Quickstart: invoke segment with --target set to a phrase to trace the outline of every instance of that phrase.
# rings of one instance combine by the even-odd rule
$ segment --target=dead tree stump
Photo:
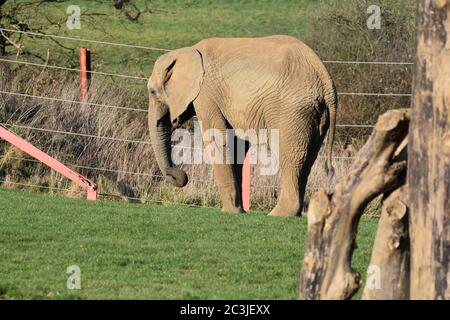
[[[308,210],[308,239],[307,250],[304,257],[300,283],[300,299],[349,299],[359,287],[360,276],[351,266],[351,258],[356,245],[356,234],[359,220],[368,203],[380,194],[389,193],[404,184],[406,173],[406,163],[404,156],[405,140],[407,136],[409,123],[409,109],[390,110],[380,117],[372,134],[364,146],[358,153],[355,161],[351,166],[349,174],[338,182],[333,195],[329,196],[321,189],[312,196]]]

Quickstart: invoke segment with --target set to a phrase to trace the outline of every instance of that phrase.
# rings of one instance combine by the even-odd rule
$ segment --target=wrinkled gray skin
[[[329,127],[327,168],[331,168],[332,145],[334,137],[337,100],[335,87],[327,71],[316,54],[308,47],[297,39],[286,36],[272,36],[261,38],[213,38],[204,40],[193,46],[172,51],[158,58],[148,83],[149,95],[149,126],[152,145],[161,171],[173,185],[183,187],[188,181],[186,174],[181,170],[174,167],[171,158],[171,130],[196,114],[204,129],[214,128],[224,130],[229,128],[240,129],[280,129],[279,157],[282,178],[281,193],[277,204],[270,214],[277,216],[291,216],[301,214],[308,175]],[[237,165],[213,164],[214,178],[220,194],[224,212],[242,212],[242,202],[240,196],[241,173]]]

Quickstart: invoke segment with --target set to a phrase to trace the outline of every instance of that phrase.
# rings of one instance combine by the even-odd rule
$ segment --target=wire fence
[[[74,41],[78,43],[87,43],[150,51],[165,52],[171,51],[171,49],[113,42],[107,41],[41,33],[41,32],[26,31],[4,28],[0,28],[0,30],[12,33],[18,33],[32,37],[45,38],[50,38],[62,40]],[[81,101],[45,96],[36,95],[25,93],[0,90],[0,94],[31,99],[38,99],[76,105],[83,105],[95,107],[112,109],[129,112],[138,112],[147,113],[147,110],[122,106],[97,103],[86,101]],[[122,78],[131,80],[146,81],[149,79],[139,75],[133,75],[99,71],[87,71],[76,68],[67,67],[58,65],[51,65],[47,63],[37,63],[21,60],[0,58],[0,62],[21,65],[50,69],[61,70],[78,73],[82,71],[96,75]],[[1,125],[11,128],[19,128],[54,134],[84,137],[84,138],[101,139],[118,142],[150,145],[149,141],[97,135],[45,128],[36,127],[13,123],[0,123]],[[124,170],[100,167],[77,165],[79,164],[68,164],[68,166],[78,169],[102,172],[150,177],[155,178],[165,178],[161,175],[158,175]],[[413,62],[379,61],[352,61],[324,60],[323,63],[330,64],[365,65],[390,66],[414,66]],[[200,207],[211,208],[213,207],[158,200],[152,200],[126,196],[118,194],[100,193],[102,197],[112,197],[131,200],[132,201],[161,203],[179,206]],[[339,92],[338,95],[343,96],[382,97],[411,97],[411,93],[379,92]],[[1,183],[7,183],[30,188],[42,188],[68,192],[70,189],[43,186],[5,180],[0,180]],[[370,129],[375,127],[371,124],[337,124],[337,128],[351,128]],[[4,160],[12,159],[39,163],[39,161],[32,159],[20,157],[0,157]],[[279,189],[280,185],[252,185],[251,188],[266,188]],[[338,160],[351,161],[355,157],[335,156],[332,158]],[[197,148],[182,146],[174,146],[181,148],[195,149]],[[193,181],[205,184],[204,180],[194,180]],[[321,155],[319,159],[325,159]],[[213,181],[206,181],[207,184]]]
[[[82,70],[77,68],[72,68],[61,66],[38,63],[35,63],[17,60],[15,60],[0,58],[0,61],[3,62],[15,64],[19,64],[44,68],[62,70],[67,71],[76,72],[78,73],[82,71],[87,73],[108,76],[119,77],[129,79],[148,81],[148,79],[144,77],[114,73],[95,71]]]
[[[124,170],[107,168],[100,167],[96,167],[88,166],[66,163],[66,165],[72,168],[104,172],[108,172],[120,174],[131,175],[143,176],[148,177],[164,179],[166,176],[153,174],[138,172],[128,171]],[[10,160],[27,161],[25,162],[42,163],[38,160],[29,158],[10,156],[2,156],[0,159],[5,161]],[[193,182],[204,183],[206,180],[191,179],[189,180]]]
[[[114,109],[128,111],[133,111],[145,113],[149,113],[147,109],[142,109],[126,107],[117,106],[104,104],[94,103],[87,101],[87,102],[57,98],[45,96],[41,96],[22,93],[6,91],[0,90],[0,94],[2,94],[20,97],[36,99],[40,99],[49,101],[53,101],[67,103],[71,104],[84,105]],[[365,128],[373,128],[375,125],[359,124],[337,124],[336,127],[344,127]]]
[[[70,68],[61,66],[44,64],[34,63],[23,61],[0,58],[1,62],[22,64],[31,66],[69,71],[76,72],[78,73],[82,71],[81,69],[75,68]],[[345,92],[339,93],[338,91],[338,95],[345,96],[379,96],[406,97],[410,97],[413,95],[409,93],[384,93],[350,92]],[[84,72],[101,75],[108,76],[119,77],[129,79],[137,80],[148,81],[148,78],[140,76],[128,75],[114,73],[95,71],[87,71],[83,70]]]
[[[129,111],[134,111],[147,113],[149,111],[147,110],[134,108],[117,106],[88,102],[79,101],[75,100],[71,100],[58,98],[45,96],[41,96],[22,93],[6,91],[0,90],[0,94],[2,94],[20,97],[38,99],[67,103],[81,105],[86,105],[91,106],[108,108],[113,109]]]
[[[36,32],[19,30],[3,28],[0,28],[1,31],[4,31],[40,37],[46,37],[56,39],[68,40],[80,42],[100,44],[101,45],[106,45],[146,50],[153,51],[168,52],[174,49],[161,48],[157,47],[151,47],[139,45],[118,43],[114,42],[104,41],[98,40],[64,36],[58,35],[47,34]],[[377,61],[354,61],[324,60],[323,63],[334,64],[355,64],[378,65],[401,65],[412,66],[415,64],[413,62]]]
[[[128,143],[143,144],[149,145],[152,144],[148,141],[142,140],[132,140],[112,137],[95,135],[64,131],[40,128],[22,125],[4,123],[0,123],[3,127],[13,127],[52,133],[59,134],[77,136],[90,138],[111,140],[112,141]],[[177,145],[173,145],[172,148],[176,148],[196,150],[203,151],[203,149],[201,148],[186,146]],[[333,156],[332,159],[344,160],[348,160],[355,159],[355,157],[351,157]],[[325,159],[325,157],[317,157],[320,159]]]

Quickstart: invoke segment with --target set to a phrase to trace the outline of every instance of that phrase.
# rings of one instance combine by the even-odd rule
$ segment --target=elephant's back
[[[323,99],[325,92],[323,82],[329,79],[327,71],[314,51],[298,39],[288,36],[279,35],[259,38],[212,38],[201,41],[193,47],[201,52],[204,64],[206,82],[211,84],[212,91],[218,87],[223,89],[218,91],[226,96],[222,100],[230,104],[228,108],[224,105],[223,112],[234,128],[259,128],[279,126],[278,121],[281,117],[296,117],[300,114],[294,109],[307,105],[313,106],[316,101]],[[272,107],[277,104],[277,108]]]
[[[204,53],[204,57],[206,64],[219,61],[222,63],[229,61],[236,62],[242,59],[251,58],[256,63],[266,64],[268,61],[272,62],[268,65],[274,65],[285,62],[286,53],[290,52],[294,52],[298,50],[308,52],[309,58],[318,59],[317,55],[305,44],[301,41],[293,37],[285,35],[274,35],[274,36],[247,38],[211,38],[205,39],[194,45],[193,47]]]
[[[319,81],[327,81],[329,76],[318,55],[308,46],[301,41],[293,37],[285,35],[275,35],[266,37],[252,38],[211,38],[200,41],[193,47],[201,52],[205,73],[225,82],[229,82],[230,85],[237,84],[241,87],[254,87],[264,82],[275,81],[279,83],[287,79],[298,87],[298,82],[314,83],[317,77]]]

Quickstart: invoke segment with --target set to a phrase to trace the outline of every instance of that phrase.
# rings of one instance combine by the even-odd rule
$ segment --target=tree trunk
[[[450,108],[450,39],[448,35],[450,31],[450,0],[420,0],[417,17],[417,48],[411,126],[409,138],[408,181],[410,188],[410,226],[411,248],[411,299],[450,299]]]

